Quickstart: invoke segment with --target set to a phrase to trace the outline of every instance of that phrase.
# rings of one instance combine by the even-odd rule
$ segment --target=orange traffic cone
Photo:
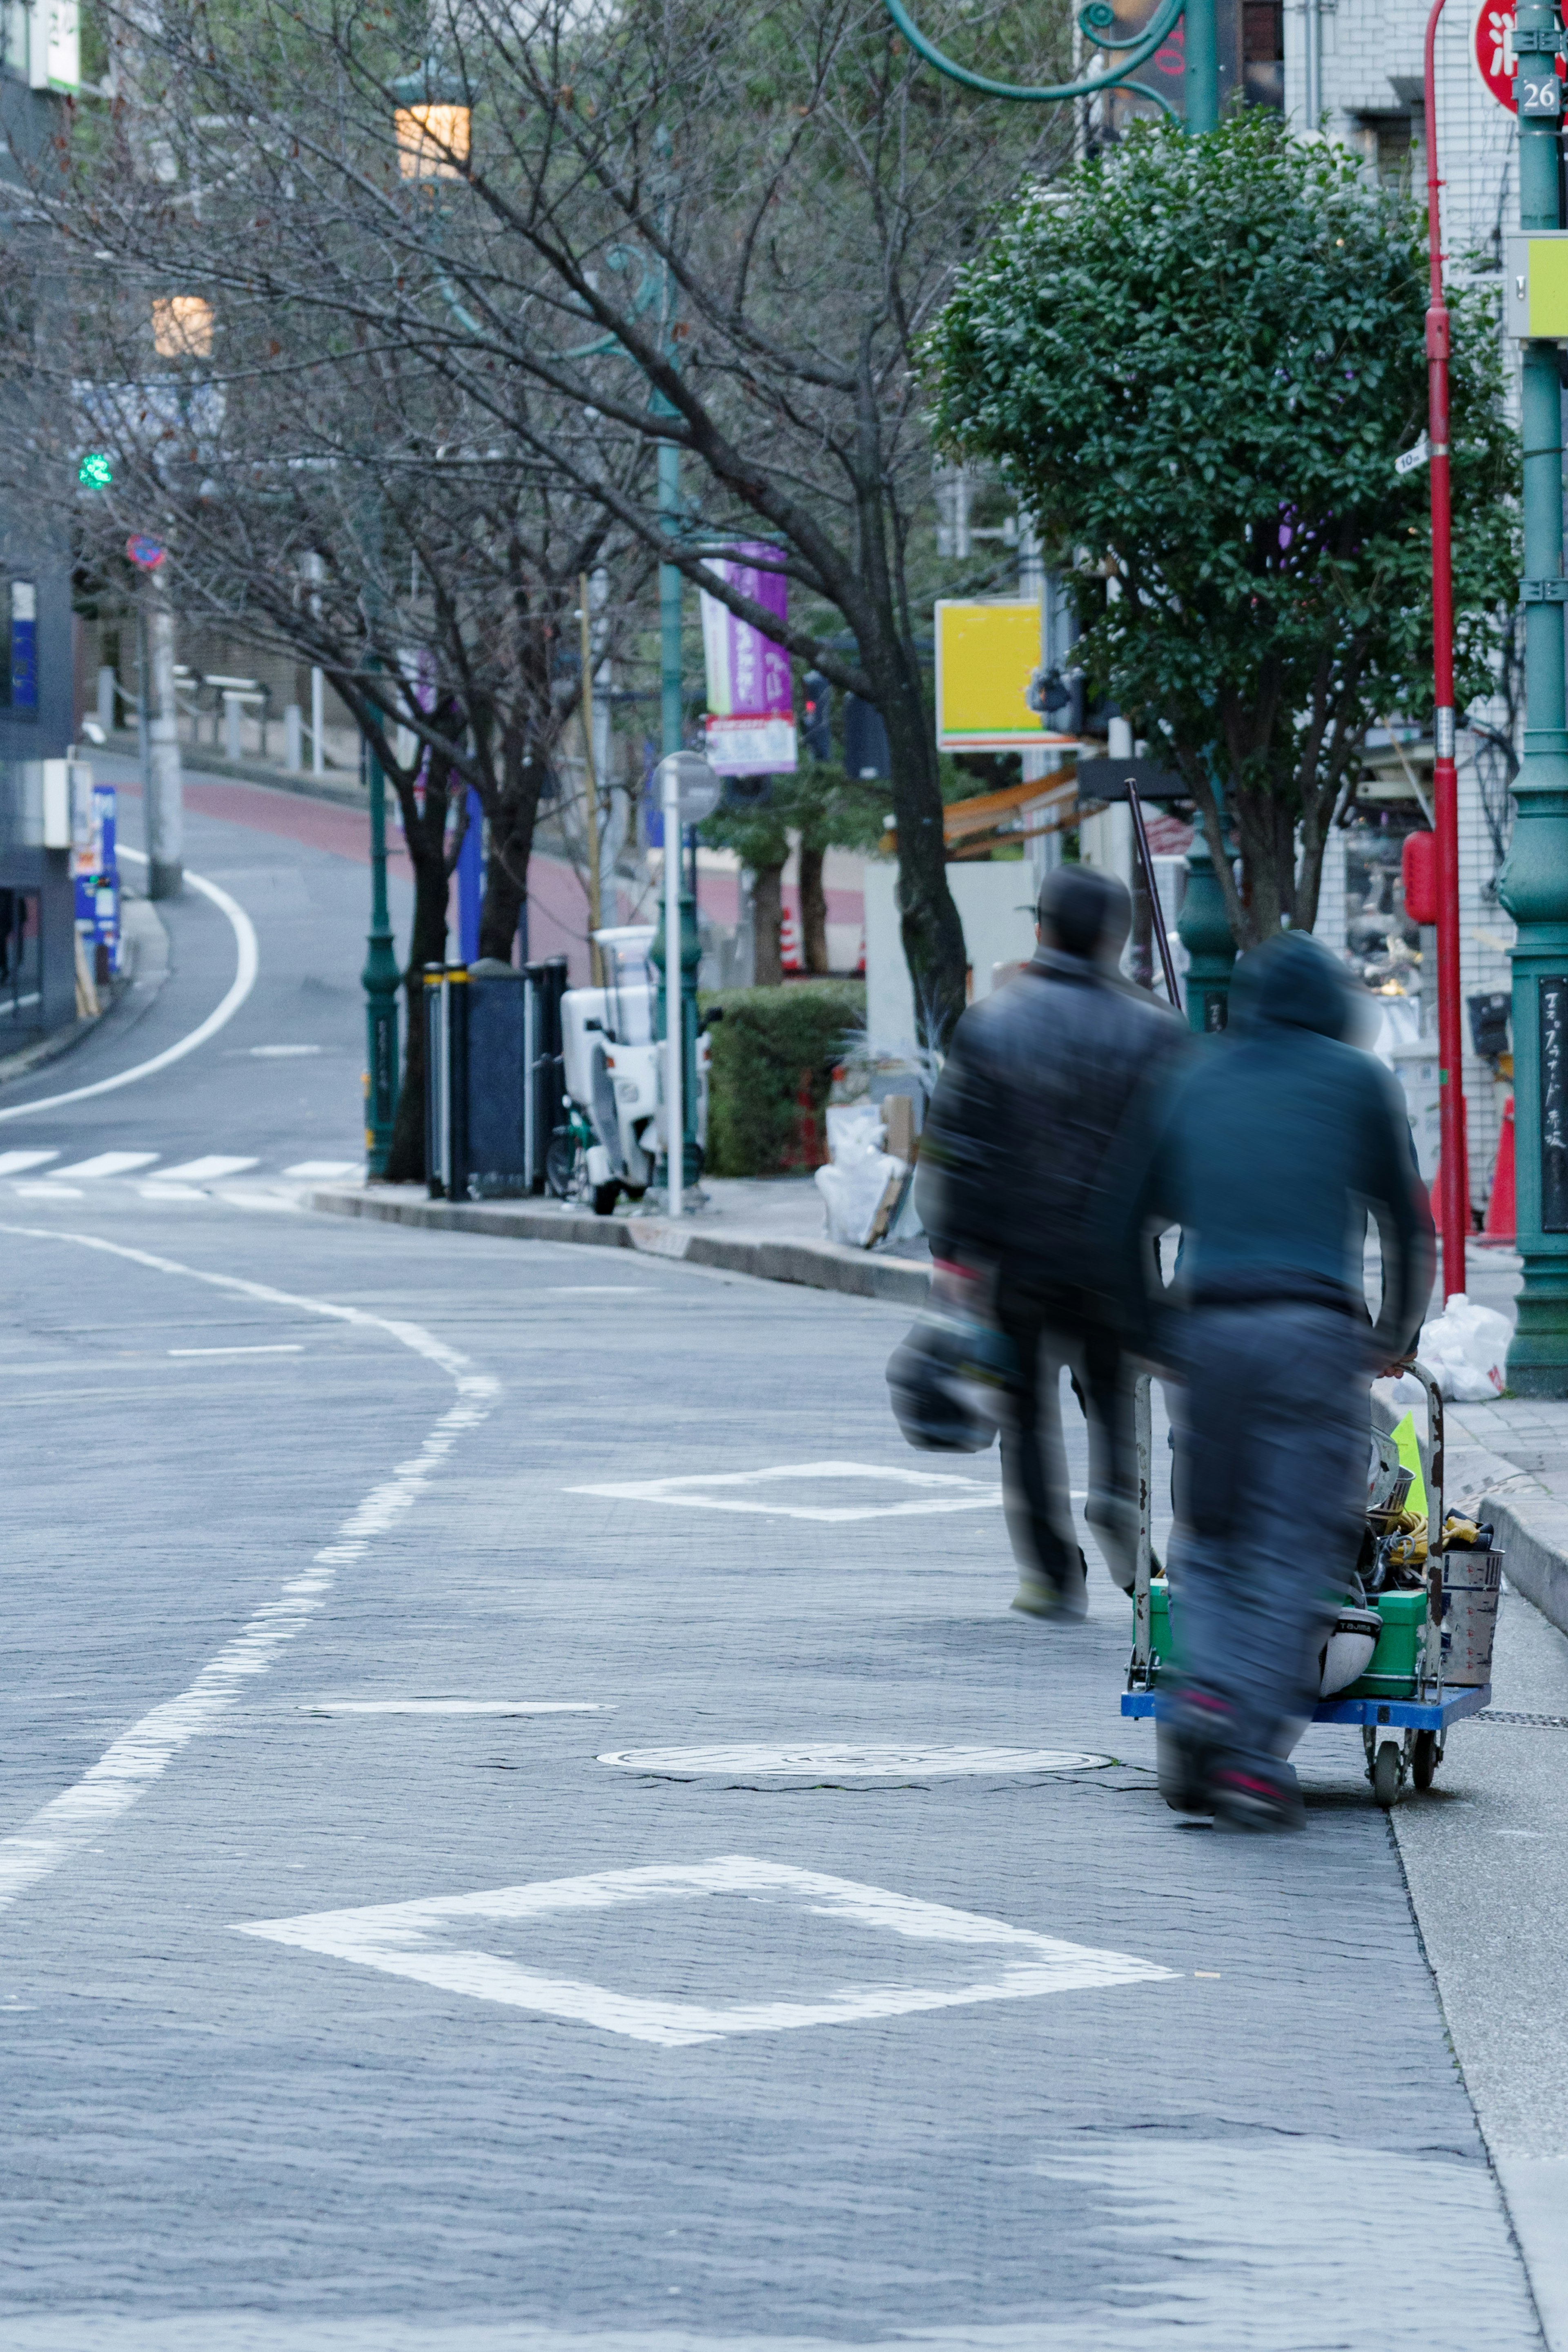
[[[1504,1103],[1498,1147],[1481,1239],[1484,1243],[1512,1245],[1516,1239],[1515,1141],[1514,1098],[1511,1093]]]

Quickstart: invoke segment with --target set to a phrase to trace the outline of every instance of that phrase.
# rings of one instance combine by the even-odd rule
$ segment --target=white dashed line
[[[181,1694],[155,1707],[117,1739],[78,1781],[42,1808],[22,1830],[0,1842],[0,1907],[10,1904],[129,1811],[185,1746],[233,1708],[323,1606],[340,1570],[358,1564],[372,1542],[414,1504],[461,1434],[486,1419],[500,1394],[500,1383],[419,1325],[232,1276],[205,1272],[93,1235],[5,1225],[0,1232],[14,1237],[75,1245],[250,1300],[385,1333],[444,1372],[457,1390],[457,1401],[437,1420],[419,1448],[365,1496],[305,1569],[262,1605]]]

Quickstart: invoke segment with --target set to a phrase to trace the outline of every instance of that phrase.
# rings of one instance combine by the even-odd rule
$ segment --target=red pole
[[[1440,1208],[1444,1300],[1466,1289],[1467,1170],[1465,1165],[1454,690],[1448,403],[1449,314],[1444,296],[1439,215],[1434,41],[1445,0],[1433,0],[1425,40],[1425,101],[1430,289],[1426,321],[1429,408],[1428,428],[1432,542],[1432,593],[1434,655],[1434,799],[1437,906],[1437,982],[1441,1138]]]

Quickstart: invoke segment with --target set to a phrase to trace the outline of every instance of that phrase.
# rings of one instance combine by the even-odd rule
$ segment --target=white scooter
[[[566,1137],[549,1173],[558,1196],[585,1192],[597,1215],[610,1216],[622,1190],[632,1200],[641,1199],[653,1181],[655,1163],[664,1146],[663,1072],[666,1047],[653,1037],[653,1011],[656,984],[647,958],[655,934],[652,925],[604,928],[594,933],[607,982],[601,987],[568,990],[561,999],[564,1089],[582,1125],[582,1150]],[[698,1037],[696,1122],[699,1145],[706,1147],[709,1048],[706,1034]]]

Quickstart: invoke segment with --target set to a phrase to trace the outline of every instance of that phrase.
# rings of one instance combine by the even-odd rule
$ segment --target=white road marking
[[[1000,1486],[954,1475],[852,1462],[821,1461],[729,1473],[693,1473],[643,1481],[606,1483],[570,1486],[565,1492],[631,1500],[838,1523],[896,1516],[925,1515],[996,1507],[1003,1501]],[[800,1484],[813,1479],[869,1479],[920,1487],[921,1499],[890,1504],[828,1507],[716,1495],[704,1490],[754,1486],[781,1479]]]
[[[144,1201],[156,1202],[174,1202],[203,1201],[207,1197],[199,1187],[184,1184],[174,1184],[152,1181],[138,1186],[138,1196]]]
[[[462,1433],[486,1420],[500,1394],[500,1382],[418,1324],[313,1297],[292,1294],[237,1276],[206,1272],[99,1236],[3,1224],[0,1234],[68,1244],[258,1302],[382,1332],[434,1365],[454,1382],[458,1401],[436,1420],[419,1449],[365,1496],[306,1569],[257,1610],[183,1693],[155,1707],[113,1742],[79,1781],[47,1804],[17,1833],[0,1841],[0,1908],[50,1874],[131,1808],[184,1747],[232,1708],[324,1604],[340,1570],[359,1563],[371,1542],[412,1507]]]
[[[1175,1971],[1122,1953],[1084,1947],[977,1915],[781,1864],[732,1854],[698,1864],[637,1868],[450,1896],[236,1925],[238,1932],[372,1968],[451,1991],[580,2021],[664,2047],[687,2047],[735,2034],[843,2023],[963,2005],[1170,1979]],[[1005,1952],[969,1981],[932,1988],[888,1982],[892,1953],[876,1957],[877,1982],[826,1987],[812,1999],[709,2007],[695,2001],[637,1997],[580,1980],[548,1977],[482,1949],[454,1949],[441,1940],[455,1926],[497,1921],[514,1925],[576,1910],[601,1912],[612,1905],[738,1897],[756,1903],[758,1938],[769,1936],[769,1913],[787,1907],[909,1942]],[[790,1945],[807,1944],[791,1924]],[[835,1955],[829,1972],[841,1975],[841,1959]]]
[[[17,1198],[34,1198],[48,1200],[78,1200],[85,1197],[78,1188],[43,1182],[29,1183],[22,1181],[13,1188]]]
[[[149,1165],[159,1158],[158,1151],[125,1151],[107,1150],[92,1156],[86,1160],[62,1167],[52,1172],[61,1178],[97,1179],[119,1175]]]
[[[671,1295],[634,1285],[595,1285],[545,1286],[544,1295],[559,1296],[622,1297],[666,1297]]]
[[[428,1698],[323,1702],[301,1707],[299,1711],[319,1715],[429,1715],[520,1717],[549,1714],[617,1711],[602,1703],[548,1701],[519,1701]]]
[[[199,1348],[172,1349],[166,1352],[172,1358],[246,1356],[303,1352],[303,1343],[267,1343]]]
[[[0,1176],[13,1175],[58,1158],[59,1153],[57,1148],[43,1150],[17,1150],[0,1153]]]
[[[195,1184],[244,1171],[258,1165],[256,1156],[235,1156],[208,1155],[160,1171],[160,1179]]]
[[[324,1047],[318,1044],[297,1044],[293,1045],[276,1045],[254,1046],[246,1050],[253,1058],[283,1058],[319,1055],[324,1052]]]
[[[148,1060],[117,1075],[64,1093],[0,1109],[0,1121],[16,1118],[116,1090],[161,1070],[193,1051],[227,1024],[253,990],[258,971],[258,950],[255,929],[246,910],[223,888],[187,868],[183,880],[220,908],[235,932],[237,970],[229,990],[211,1013],[182,1039]],[[145,864],[145,853],[120,843],[119,854]]]
[[[362,1161],[307,1160],[286,1169],[283,1172],[287,1178],[302,1181],[340,1179],[362,1172]]]
[[[293,1196],[282,1192],[265,1191],[254,1186],[225,1185],[206,1196],[221,1203],[294,1214],[299,1213],[298,1202]]]
[[[1051,1749],[928,1748],[890,1745],[823,1745],[786,1747],[744,1746],[688,1748],[656,1748],[601,1754],[596,1760],[632,1770],[685,1777],[750,1775],[795,1777],[819,1772],[843,1779],[1070,1772],[1103,1769],[1115,1761],[1110,1755]]]

